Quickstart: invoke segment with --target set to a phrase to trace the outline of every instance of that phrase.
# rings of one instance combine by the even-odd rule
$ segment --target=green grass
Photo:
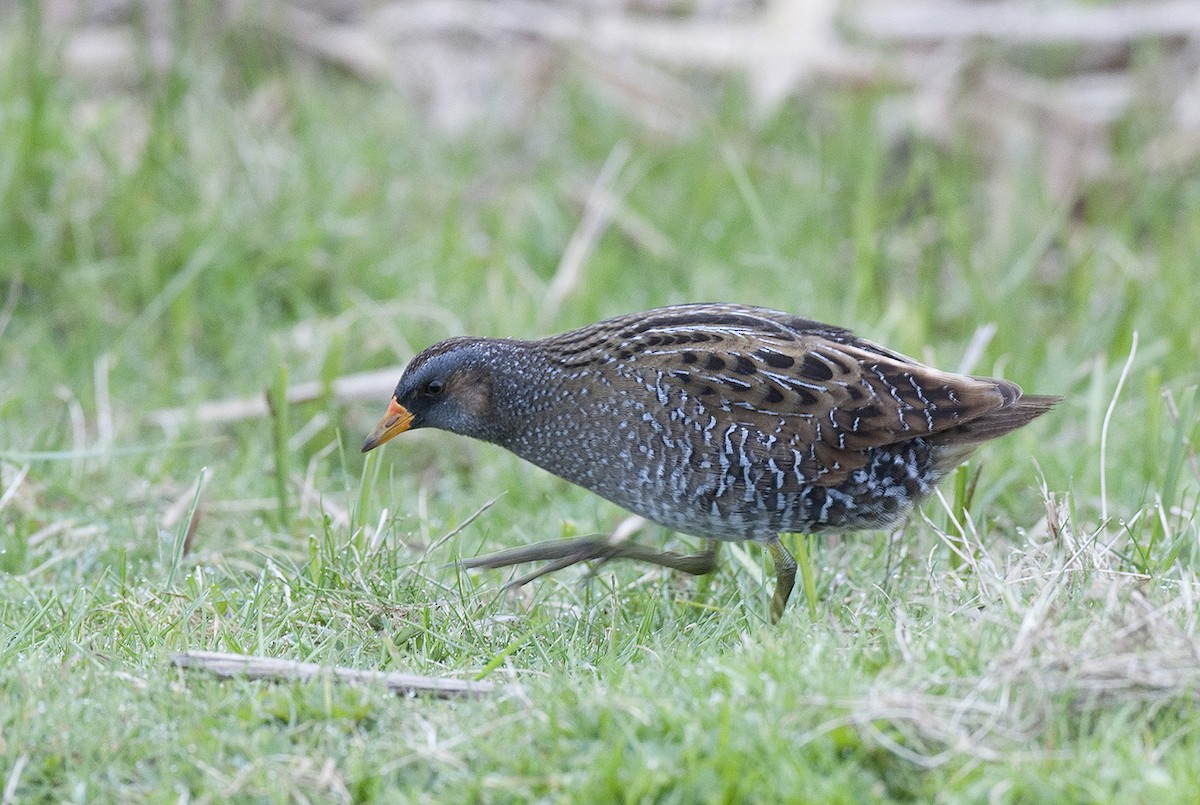
[[[967,146],[889,148],[876,132],[872,98],[825,95],[788,108],[763,126],[747,122],[738,87],[719,89],[713,121],[671,138],[646,133],[568,69],[519,131],[488,124],[457,140],[437,135],[395,92],[257,49],[235,35],[201,43],[183,35],[176,64],[124,95],[93,98],[61,76],[55,54],[13,29],[0,49],[0,445],[0,537],[0,787],[22,801],[698,801],[1191,802],[1200,783],[1196,611],[1200,310],[1200,173],[1145,174],[1138,159],[1153,131],[1135,121],[1121,132],[1117,171],[1069,211],[1045,196],[1032,167],[1006,170],[997,193]],[[779,627],[766,624],[772,568],[756,547],[727,546],[721,571],[708,583],[627,564],[559,572],[513,595],[498,593],[504,574],[457,570],[453,560],[505,546],[612,529],[623,512],[494,448],[439,433],[409,433],[366,462],[356,449],[387,403],[341,408],[326,398],[233,426],[156,427],[152,411],[395,364],[450,333],[535,336],[658,304],[711,299],[759,303],[850,326],[866,336],[954,369],[978,326],[997,325],[976,372],[1005,375],[1032,391],[1068,395],[1051,415],[979,452],[977,482],[950,483],[897,533],[810,540],[816,617],[798,593]],[[480,699],[445,702],[339,685],[219,681],[168,665],[181,649],[231,651],[363,668],[493,680],[501,691]],[[589,186],[618,142],[631,152],[619,181],[627,206],[666,238],[663,249],[612,227],[586,262],[584,282],[553,312],[544,294],[581,214],[572,192]],[[652,527],[638,538],[657,544],[695,543]],[[1139,346],[1120,396],[1113,396],[1136,331]],[[450,540],[440,540],[494,497],[496,503]],[[1105,492],[1101,499],[1101,438],[1108,408]]]

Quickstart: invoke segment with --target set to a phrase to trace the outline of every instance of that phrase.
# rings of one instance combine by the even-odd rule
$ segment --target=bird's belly
[[[931,488],[930,484],[891,472],[895,456],[881,455],[865,469],[857,471],[846,481],[833,487],[811,484],[785,491],[773,490],[768,483],[747,483],[741,478],[725,478],[726,483],[700,482],[680,493],[678,480],[641,475],[636,483],[622,482],[589,488],[618,505],[672,529],[699,536],[725,540],[768,539],[780,533],[807,533],[860,530],[886,527],[903,518]]]
[[[764,461],[758,462],[722,450],[720,442],[689,439],[667,429],[642,426],[595,433],[584,428],[556,442],[554,449],[523,450],[521,444],[511,445],[520,456],[637,514],[672,529],[702,537],[729,540],[768,539],[779,533],[794,532],[846,531],[884,527],[902,518],[936,481],[930,473],[929,445],[919,438],[888,448],[871,448],[867,464],[838,485],[792,484]],[[533,438],[529,443],[544,446],[547,441]]]

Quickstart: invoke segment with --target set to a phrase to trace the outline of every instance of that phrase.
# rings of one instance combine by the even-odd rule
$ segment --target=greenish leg
[[[794,586],[797,568],[797,562],[776,536],[766,542],[766,546],[771,555],[776,568],[777,580],[776,586],[770,605],[770,618],[772,623],[778,623],[785,609]]]
[[[700,576],[712,573],[717,567],[718,542],[710,540],[703,551],[693,554],[684,554],[657,550],[632,542],[612,543],[604,539],[586,538],[547,541],[464,560],[461,564],[467,568],[501,568],[523,563],[543,561],[547,564],[506,584],[505,588],[522,586],[547,574],[581,562],[595,560],[630,559],[649,563],[690,574]]]

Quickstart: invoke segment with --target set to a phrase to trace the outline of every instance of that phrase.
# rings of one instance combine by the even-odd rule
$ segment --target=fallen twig
[[[268,412],[267,402],[262,395],[207,401],[194,407],[182,407],[156,410],[150,414],[150,419],[164,428],[175,429],[188,420],[198,423],[222,423],[266,416]],[[337,378],[332,382],[333,399],[338,403],[367,399],[385,399],[393,388],[404,367],[394,367],[375,371],[352,374]],[[322,382],[310,381],[289,386],[286,400],[292,404],[318,399],[323,392]]]
[[[938,2],[922,3],[875,2],[863,5],[852,16],[851,27],[865,35],[886,42],[941,42],[966,39],[989,39],[1011,44],[1126,44],[1140,39],[1195,36],[1200,30],[1200,7],[1192,0],[1162,0],[1158,2],[1130,2],[1101,5],[1070,3],[1058,5],[1030,2],[989,3],[985,4]]]
[[[395,672],[382,672],[288,660],[217,652],[189,651],[175,654],[170,662],[177,667],[202,670],[223,678],[244,677],[252,679],[287,680],[307,681],[325,675],[343,682],[365,684],[385,684],[389,689],[407,694],[428,693],[441,697],[472,696],[492,692],[496,687],[489,682],[450,679]]]

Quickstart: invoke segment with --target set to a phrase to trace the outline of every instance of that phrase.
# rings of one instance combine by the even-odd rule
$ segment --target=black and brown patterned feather
[[[767,309],[705,303],[677,306],[623,316],[540,341],[455,338],[430,347],[408,365],[385,420],[363,447],[366,451],[408,427],[438,427],[493,442],[658,523],[700,536],[730,540],[759,539],[778,551],[777,533],[882,527],[899,519],[981,443],[1020,427],[1049,409],[1059,398],[1026,396],[1010,381],[960,375],[934,369],[837,327]]]
[[[765,310],[698,305],[664,309],[661,315],[636,314],[611,321],[598,333],[591,327],[537,343],[549,361],[571,370],[586,366],[617,366],[616,375],[638,378],[626,368],[662,372],[700,403],[715,399],[718,411],[762,434],[782,435],[768,448],[758,439],[747,445],[761,461],[773,458],[788,469],[789,489],[798,468],[799,483],[818,481],[833,486],[867,463],[868,450],[924,435],[945,443],[970,434],[979,443],[1022,425],[1049,408],[1057,398],[1021,398],[1020,388],[1007,381],[944,373],[829,325]]]

